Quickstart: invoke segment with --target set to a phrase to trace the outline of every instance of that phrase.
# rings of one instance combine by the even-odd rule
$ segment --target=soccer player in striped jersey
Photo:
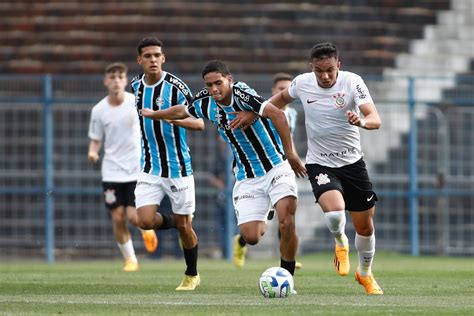
[[[198,243],[197,236],[192,226],[192,218],[195,211],[195,190],[191,158],[186,138],[186,129],[201,130],[205,127],[202,119],[168,120],[156,121],[140,116],[139,121],[142,139],[142,171],[139,177],[135,191],[138,218],[141,227],[147,229],[162,229],[177,228],[182,246],[187,269],[184,278],[176,290],[181,291],[194,290],[200,283],[200,277],[197,271]],[[132,90],[135,96],[135,106],[139,112],[145,109],[155,110],[173,108],[185,108],[192,100],[192,93],[185,83],[177,77],[163,70],[162,66],[165,61],[162,42],[155,37],[146,37],[141,40],[137,47],[138,52],[137,63],[142,66],[144,73],[134,78],[131,83]],[[171,201],[173,215],[159,213],[159,206],[165,194]]]
[[[281,266],[294,275],[296,253],[298,240],[295,228],[295,219],[297,196],[295,173],[299,176],[306,176],[306,169],[294,151],[289,129],[284,113],[258,95],[255,91],[242,82],[233,82],[232,76],[226,64],[220,60],[209,61],[204,68],[202,74],[206,87],[197,94],[192,104],[186,107],[174,107],[162,111],[142,110],[142,115],[158,120],[167,119],[182,119],[188,117],[204,118],[217,126],[220,135],[231,147],[234,157],[234,173],[236,180],[233,191],[233,201],[240,233],[248,244],[256,245],[265,231],[269,204],[274,205],[278,214],[279,224],[282,235],[280,242]],[[232,130],[229,125],[239,111],[252,111],[259,114],[251,127],[243,131],[239,129]]]
[[[102,181],[105,205],[110,211],[115,239],[125,261],[123,270],[127,272],[134,272],[140,269],[127,223],[127,219],[134,227],[139,227],[135,205],[135,198],[133,193],[135,188],[140,166],[140,141],[138,120],[134,106],[134,98],[133,94],[126,92],[125,88],[127,84],[127,66],[122,63],[112,63],[106,67],[103,82],[109,93],[92,108],[88,135],[90,139],[88,154],[88,161],[93,164],[97,163],[100,158],[99,153],[103,144],[104,149],[104,156],[101,167]],[[156,250],[158,242],[155,230],[141,230],[147,252],[152,252]]]
[[[346,221],[345,210],[349,210],[356,233],[355,242],[359,260],[355,276],[368,295],[379,295],[384,293],[373,276],[371,268],[375,252],[375,232],[373,220],[377,196],[373,190],[363,158],[360,141],[359,128],[370,130],[377,129],[381,126],[381,120],[367,87],[361,77],[351,72],[341,71],[337,48],[333,43],[326,42],[315,45],[311,51],[310,66],[313,71],[296,76],[289,88],[272,97],[270,101],[280,108],[298,98],[304,107],[308,140],[308,151],[306,159],[306,166],[315,197],[324,212],[327,226],[335,238],[335,252],[334,263],[336,272],[343,277],[349,273],[349,243],[344,231]]]

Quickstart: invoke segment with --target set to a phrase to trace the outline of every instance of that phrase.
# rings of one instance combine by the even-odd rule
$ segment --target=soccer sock
[[[186,264],[187,268],[184,275],[195,276],[197,275],[197,266],[198,250],[198,246],[196,243],[196,246],[190,249],[183,248],[183,251]]]
[[[247,243],[246,242],[242,236],[241,234],[238,241],[240,243],[238,244],[242,247],[245,247]]]
[[[174,220],[171,214],[165,214],[159,213],[161,216],[163,221],[162,225],[157,228],[157,230],[166,230],[172,228],[176,228],[176,226],[174,222]]]
[[[375,234],[368,236],[363,236],[356,233],[355,240],[355,246],[358,252],[359,265],[358,266],[358,271],[362,276],[366,276],[371,275],[371,267],[375,252]]]
[[[345,228],[346,221],[345,210],[341,210],[338,211],[325,212],[325,221],[328,228],[333,235],[335,239],[337,245],[341,247],[348,247],[348,239],[344,232]]]
[[[285,261],[285,260],[281,258],[281,262],[280,266],[285,269],[289,271],[291,275],[294,275],[295,267],[295,261]]]
[[[125,260],[129,260],[133,262],[137,262],[137,260],[134,249],[132,239],[130,238],[127,242],[123,244],[117,243],[118,246]]]

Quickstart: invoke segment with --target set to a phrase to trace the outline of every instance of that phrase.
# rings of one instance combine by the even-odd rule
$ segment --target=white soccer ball
[[[259,288],[262,295],[267,298],[284,298],[289,296],[292,292],[294,285],[293,276],[286,269],[279,267],[271,267],[262,273],[259,279]]]

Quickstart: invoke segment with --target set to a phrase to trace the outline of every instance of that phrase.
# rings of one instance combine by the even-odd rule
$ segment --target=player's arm
[[[187,119],[177,120],[165,120],[169,123],[178,126],[191,130],[197,130],[201,131],[204,130],[204,122],[202,119],[190,118],[185,118]]]
[[[275,127],[282,141],[283,147],[287,158],[291,166],[295,173],[299,177],[303,177],[307,175],[306,170],[299,157],[294,150],[294,146],[292,140],[288,123],[285,114],[280,109],[275,106],[269,101],[264,107],[262,115],[270,119]]]
[[[102,142],[98,140],[95,140],[91,139],[89,144],[88,155],[88,161],[93,164],[94,164],[100,159],[99,152],[102,145]]]
[[[294,101],[295,99],[291,97],[288,91],[288,88],[287,88],[276,94],[269,99],[269,103],[270,102],[275,106],[280,109],[281,109],[286,105]]]
[[[359,116],[356,112],[351,111],[347,111],[346,115],[349,123],[352,125],[358,126],[365,129],[371,130],[380,128],[381,124],[381,120],[377,110],[374,104],[371,101],[370,103],[366,103],[359,106],[359,111],[363,114],[363,118]]]
[[[139,115],[141,115],[144,117],[150,118],[154,120],[166,119],[167,120],[179,120],[184,119],[190,117],[188,113],[186,111],[186,107],[184,106],[173,106],[169,108],[164,110],[159,110],[155,111],[150,109],[144,109],[140,110]]]
[[[243,130],[247,129],[255,120],[259,116],[253,112],[245,111],[240,112],[235,112],[236,116],[230,123],[229,125],[231,129],[235,129],[240,128]],[[294,101],[294,100],[289,94],[287,89],[286,89],[273,96],[269,100],[273,105],[280,109],[282,109],[286,105]]]

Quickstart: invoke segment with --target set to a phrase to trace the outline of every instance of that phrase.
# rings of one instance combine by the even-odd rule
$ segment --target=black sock
[[[174,220],[171,214],[164,214],[160,213],[160,214],[162,217],[163,221],[162,225],[157,228],[157,230],[166,230],[172,228],[176,228],[176,226],[174,222]]]
[[[285,269],[289,271],[291,275],[294,275],[295,267],[295,261],[285,261],[285,260],[281,258],[281,264],[280,266]]]
[[[184,275],[195,276],[198,274],[197,271],[197,265],[198,249],[198,245],[196,244],[197,245],[193,248],[189,249],[183,248],[183,251],[187,268]]]
[[[247,243],[246,242],[240,234],[240,237],[238,241],[240,246],[242,247],[246,246]]]

